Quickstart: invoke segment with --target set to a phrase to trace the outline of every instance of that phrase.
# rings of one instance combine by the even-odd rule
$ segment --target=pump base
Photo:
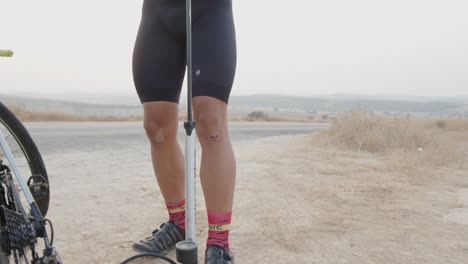
[[[188,240],[183,240],[185,241],[178,242],[176,245],[177,261],[183,264],[197,264],[198,262],[197,245],[195,242]]]

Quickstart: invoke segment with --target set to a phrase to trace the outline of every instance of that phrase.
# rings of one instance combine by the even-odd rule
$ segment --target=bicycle
[[[0,101],[0,264],[17,263],[46,264],[63,264],[53,244],[54,240],[53,226],[50,220],[45,218],[49,208],[50,196],[50,189],[47,171],[39,150],[25,127],[13,113]],[[12,57],[14,52],[7,50],[0,50],[0,57]],[[42,252],[38,252],[40,239],[44,240],[44,248]],[[31,175],[27,181],[22,175]],[[50,230],[50,238],[47,229],[47,224]]]

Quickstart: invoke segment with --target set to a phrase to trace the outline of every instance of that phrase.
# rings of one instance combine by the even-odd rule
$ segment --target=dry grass
[[[375,159],[381,160],[383,165],[378,169],[382,172],[406,176],[406,178],[418,179],[424,175],[428,176],[434,174],[434,171],[461,161],[467,154],[468,146],[468,120],[443,120],[388,117],[359,112],[355,112],[342,116],[333,122],[330,129],[312,137],[314,145],[350,151],[374,154]]]
[[[107,122],[116,121],[139,121],[143,119],[142,116],[126,116],[122,117],[110,116],[83,115],[75,115],[56,112],[33,112],[25,110],[19,107],[11,106],[7,106],[22,122],[29,121],[67,121],[76,122],[99,121]]]
[[[270,111],[254,111],[242,116],[230,117],[230,121],[266,122],[302,122],[306,123],[315,122],[322,122],[325,120],[322,120],[311,118],[311,116],[305,113],[282,112]]]
[[[430,136],[424,131],[417,131],[410,119],[402,118],[393,118],[377,116],[365,113],[355,112],[341,117],[334,121],[330,130],[326,132],[326,138],[331,144],[351,150],[373,152],[371,153],[386,151],[390,149],[415,149],[419,147],[423,147],[431,144]]]

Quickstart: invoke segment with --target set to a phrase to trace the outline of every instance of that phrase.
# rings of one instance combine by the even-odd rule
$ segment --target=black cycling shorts
[[[133,53],[133,75],[135,86],[141,102],[160,101],[179,102],[180,94],[186,67],[186,39],[185,0],[144,0],[142,17]],[[236,41],[231,0],[192,0],[192,26],[193,96],[208,96],[216,98],[227,103],[234,79],[236,67]]]

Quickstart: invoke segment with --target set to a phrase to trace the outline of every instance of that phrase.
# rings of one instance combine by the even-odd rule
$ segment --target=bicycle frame
[[[11,57],[13,56],[13,52],[10,50],[0,50],[0,57]]]
[[[11,169],[22,189],[23,190],[28,203],[32,206],[30,207],[33,208],[33,204],[35,204],[35,201],[31,193],[27,184],[23,178],[19,169],[18,168],[12,152],[8,145],[2,132],[0,130],[0,145],[6,156],[9,163]]]

